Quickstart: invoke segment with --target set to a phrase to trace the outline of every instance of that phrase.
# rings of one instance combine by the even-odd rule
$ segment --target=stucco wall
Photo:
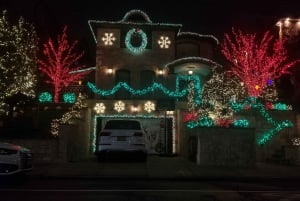
[[[197,140],[198,150],[198,160],[199,165],[206,166],[225,166],[244,167],[255,166],[255,134],[254,129],[230,128],[195,128],[190,131],[190,136],[196,136],[200,138],[200,140]]]

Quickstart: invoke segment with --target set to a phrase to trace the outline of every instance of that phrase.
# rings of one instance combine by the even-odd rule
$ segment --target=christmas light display
[[[230,100],[234,101],[239,102],[244,100],[247,96],[246,90],[245,86],[241,84],[238,78],[234,75],[230,73],[219,68],[213,68],[212,71],[213,74],[211,79],[206,82],[203,86],[202,97],[202,101],[203,103],[200,111],[204,112],[209,113],[214,116],[214,119],[221,118],[221,119],[226,118],[232,118],[233,114],[233,111],[230,106]]]
[[[63,94],[63,99],[65,103],[75,103],[76,99],[76,95],[73,93],[67,93]]]
[[[115,111],[120,112],[124,110],[125,110],[125,103],[121,101],[117,101],[114,105],[114,109]]]
[[[267,111],[264,105],[261,103],[259,101],[256,97],[250,97],[247,99],[242,103],[231,102],[231,107],[236,111],[234,112],[238,112],[246,108],[252,108],[260,113],[263,118],[264,116],[264,118],[268,124],[270,124],[274,126],[274,128],[270,129],[262,134],[258,139],[258,141],[257,141],[259,145],[262,145],[266,143],[277,133],[285,128],[291,127],[293,126],[292,122],[291,122],[287,120],[280,122],[275,121]]]
[[[139,15],[143,17],[147,24],[148,23],[152,23],[152,22],[148,15],[144,12],[140,10],[132,10],[128,12],[127,12],[121,21],[121,22],[125,22],[129,21],[131,16],[135,15]]]
[[[143,30],[136,28],[132,29],[130,29],[127,33],[125,37],[125,44],[129,51],[135,54],[141,54],[146,48],[148,42],[147,40],[147,36]],[[135,43],[139,43],[138,45]],[[138,42],[136,41],[139,40]]]
[[[147,101],[144,105],[144,110],[148,112],[149,113],[155,110],[155,104],[153,102],[149,101]]]
[[[106,108],[107,107],[103,104],[105,103],[96,103],[95,107],[94,108],[95,112],[98,114],[104,113]]]
[[[8,105],[7,105],[4,100],[18,94],[22,94],[29,97],[35,97],[35,90],[37,82],[36,74],[37,48],[38,39],[36,33],[35,29],[33,25],[26,22],[23,17],[20,17],[16,23],[17,24],[10,24],[8,20],[8,12],[4,10],[0,19],[0,81],[0,116],[5,113]]]
[[[57,44],[54,44],[53,39],[49,38],[48,42],[43,45],[44,49],[43,51],[45,58],[38,60],[39,66],[39,70],[45,74],[48,79],[44,82],[51,84],[54,89],[54,101],[55,103],[59,102],[59,95],[63,89],[71,84],[83,79],[84,76],[92,71],[86,71],[71,73],[70,72],[78,71],[84,67],[83,65],[78,65],[77,63],[82,56],[83,56],[84,52],[79,53],[75,53],[75,48],[77,44],[77,41],[74,41],[70,44],[67,37],[67,26],[65,26],[62,35],[57,37]]]
[[[284,43],[280,40],[271,35],[269,31],[265,32],[260,40],[258,39],[256,34],[250,34],[244,33],[240,30],[236,30],[232,27],[232,40],[229,34],[225,34],[224,40],[221,46],[221,51],[225,57],[230,63],[231,70],[239,79],[245,83],[249,96],[257,97],[261,95],[268,82],[270,79],[274,80],[287,73],[290,68],[300,61],[300,60],[288,61],[288,55],[287,51],[284,47]]]
[[[171,39],[170,41],[169,37],[165,36],[161,36],[159,40],[158,39],[158,43],[160,47],[160,48],[164,49],[168,49],[171,43]]]
[[[110,21],[92,20],[88,20],[89,27],[92,33],[95,43],[98,43],[96,33],[93,25],[101,24],[112,25],[129,25],[133,27],[137,27],[143,25],[151,26],[155,27],[160,26],[173,28],[177,28],[179,30],[182,26],[182,24],[178,24],[162,23],[153,23],[150,19],[148,15],[144,12],[140,10],[132,10],[128,12],[127,12],[123,18],[124,19],[122,19],[118,21]],[[144,21],[135,21],[131,19],[131,15],[132,17],[134,15],[140,15],[143,19],[144,17]]]
[[[71,108],[71,110],[67,112],[59,119],[53,119],[51,123],[51,134],[57,137],[58,135],[59,137],[59,126],[62,124],[70,124],[70,123],[72,119],[81,118],[81,110],[87,107],[86,102],[85,104],[86,96],[80,93],[79,93],[75,103],[74,104]]]
[[[113,45],[113,43],[116,39],[113,34],[114,33],[104,33],[104,37],[102,37],[102,42],[103,40],[104,44],[109,46]]]
[[[290,141],[292,141],[292,145],[295,146],[300,146],[300,138],[294,138]]]
[[[235,119],[233,123],[234,127],[246,128],[249,127],[249,121],[246,119],[237,119],[236,121]]]
[[[187,88],[181,89],[180,89],[179,85],[180,81],[184,80],[185,81],[193,81],[194,83],[195,96],[194,98],[195,106],[199,105],[201,102],[201,84],[199,76],[193,75],[178,75],[176,78],[176,88],[173,92],[162,85],[162,84],[155,82],[150,86],[143,89],[135,89],[131,88],[128,84],[124,82],[120,82],[116,85],[110,90],[106,90],[98,89],[95,85],[90,82],[87,83],[88,87],[92,90],[93,93],[103,96],[109,96],[114,94],[119,90],[122,88],[134,95],[140,96],[148,93],[153,92],[157,89],[161,90],[162,92],[170,97],[178,98],[183,97],[187,94],[188,90]]]
[[[39,98],[39,102],[44,103],[48,102],[52,102],[52,98],[53,98],[51,94],[48,92],[42,92],[41,94],[40,92]]]

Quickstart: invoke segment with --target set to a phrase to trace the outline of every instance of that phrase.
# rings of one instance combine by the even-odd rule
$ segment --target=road
[[[205,180],[201,181],[185,180],[172,180],[165,179],[161,180],[117,179],[48,179],[23,177],[22,179],[9,180],[0,178],[0,201],[18,201],[22,200],[39,201],[64,201],[68,200],[77,201],[150,201],[174,201],[178,200],[191,201],[300,201],[300,188],[299,181],[251,181],[247,182],[233,181],[215,181]]]

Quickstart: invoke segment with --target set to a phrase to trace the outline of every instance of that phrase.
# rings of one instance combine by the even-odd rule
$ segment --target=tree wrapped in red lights
[[[244,33],[240,30],[236,30],[232,27],[232,40],[229,34],[225,34],[224,40],[221,46],[221,52],[231,64],[231,71],[246,85],[249,96],[257,97],[261,95],[263,91],[269,82],[278,78],[284,74],[289,73],[289,69],[300,60],[290,61],[288,59],[288,53],[284,46],[284,42],[271,35],[269,31],[266,31],[263,35],[261,39],[258,39],[257,35]]]
[[[50,37],[47,43],[43,44],[44,50],[43,48],[43,53],[46,59],[42,60],[38,60],[39,66],[39,70],[46,74],[48,78],[45,82],[53,85],[54,89],[54,101],[55,103],[59,102],[59,96],[62,90],[71,84],[77,82],[91,71],[78,71],[85,67],[82,65],[78,65],[77,63],[80,58],[84,55],[84,52],[76,53],[75,48],[78,42],[79,41],[74,41],[70,44],[67,37],[67,26],[64,26],[62,35],[58,35],[57,40],[57,44],[54,44],[53,40]]]

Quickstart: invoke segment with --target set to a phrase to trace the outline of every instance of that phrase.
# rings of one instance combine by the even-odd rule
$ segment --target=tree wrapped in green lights
[[[28,97],[35,97],[35,90],[37,82],[36,74],[37,60],[37,43],[38,41],[35,29],[33,25],[26,22],[23,17],[20,17],[17,23],[13,25],[9,23],[8,18],[8,12],[4,10],[0,19],[0,90],[0,116],[5,112],[6,105],[5,100],[15,95],[20,94],[24,95]]]
[[[43,72],[49,78],[45,82],[52,85],[54,89],[54,102],[57,103],[59,102],[59,97],[62,90],[67,87],[72,83],[78,82],[80,80],[89,73],[92,71],[83,71],[84,65],[79,65],[78,62],[84,54],[84,52],[76,53],[75,48],[78,42],[79,41],[74,41],[70,43],[67,36],[67,26],[65,26],[62,35],[58,35],[57,40],[57,45],[51,38],[42,46],[44,47],[43,51],[45,58],[38,60],[39,66],[39,70]]]

